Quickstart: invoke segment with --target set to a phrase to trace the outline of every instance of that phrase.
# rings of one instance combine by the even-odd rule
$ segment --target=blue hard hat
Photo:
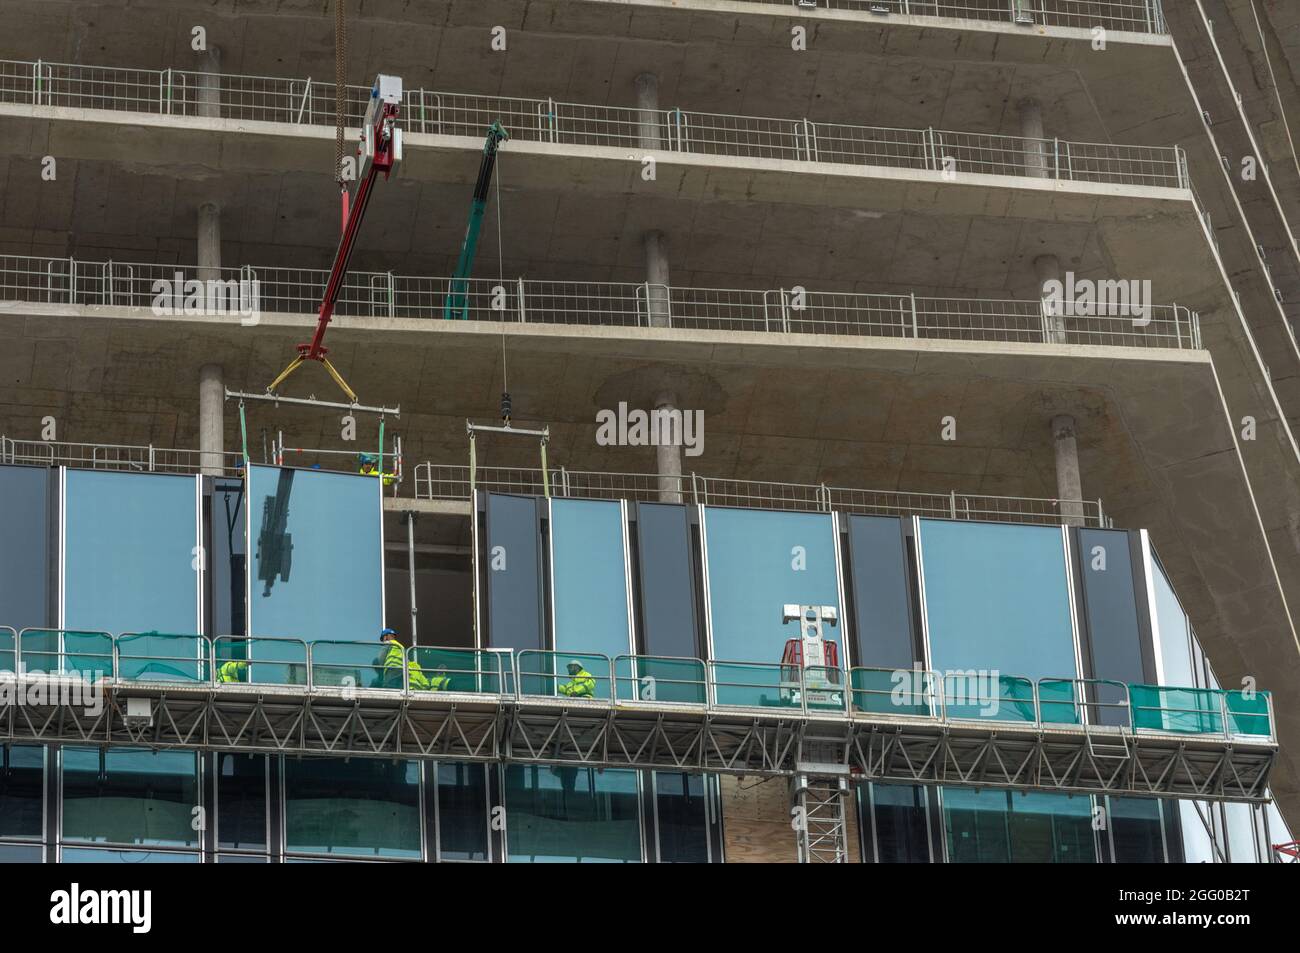
[[[380,635],[381,639],[386,636],[391,635],[396,636],[397,634],[395,630],[391,628],[385,628],[381,630]]]

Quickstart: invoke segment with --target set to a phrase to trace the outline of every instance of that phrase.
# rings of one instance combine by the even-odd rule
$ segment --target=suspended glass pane
[[[50,610],[51,592],[55,585],[50,563],[51,517],[51,469],[17,466],[0,466],[0,540],[5,541],[0,547],[0,625],[8,625],[19,631],[25,627],[46,627],[54,624]],[[0,670],[6,666],[0,661]]]
[[[380,481],[367,476],[252,465],[247,504],[251,520],[249,546],[253,551],[249,598],[249,631],[256,636],[294,637],[309,640],[376,640],[383,625],[382,577],[383,573]]]
[[[915,660],[907,553],[900,520],[896,518],[850,515],[848,519],[856,638],[855,647],[855,665],[875,668],[910,669]]]
[[[106,631],[114,634],[151,632],[193,634],[200,631],[198,583],[196,485],[195,477],[107,471],[67,470],[66,475],[64,566],[64,629]]]
[[[550,510],[550,526],[552,553],[552,587],[555,645],[556,651],[604,655],[610,660],[633,651],[630,638],[629,611],[622,504],[614,501],[552,499]]]
[[[542,602],[542,570],[536,500],[532,498],[488,494],[486,498],[486,547],[482,555],[485,564],[480,566],[488,599],[488,645],[495,648],[543,649]]]
[[[162,751],[116,748],[105,749],[68,747],[62,749],[63,833],[64,841],[156,846],[198,846],[200,834],[192,824],[198,807],[197,758],[193,752],[168,750]]]
[[[211,541],[209,567],[211,575],[212,611],[212,635],[246,635],[247,549],[246,542],[245,481],[217,478],[210,501]]]
[[[840,606],[833,517],[829,514],[765,511],[709,507],[705,509],[709,611],[713,645],[712,657],[719,660],[779,665],[787,641],[801,636],[798,623],[783,624],[783,609],[786,604],[831,606],[839,613]],[[844,666],[843,635],[839,628],[826,627],[823,634],[840,647],[839,664]],[[767,672],[756,674],[754,681],[767,681]]]
[[[508,764],[504,769],[508,848],[510,862],[639,862],[642,858],[638,786],[636,771]]]
[[[420,762],[373,759],[284,758],[284,816],[286,849],[291,852],[383,858],[418,858],[421,852],[420,791]]]

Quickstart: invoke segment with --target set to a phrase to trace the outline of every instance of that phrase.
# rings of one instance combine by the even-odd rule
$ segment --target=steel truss
[[[194,685],[106,681],[100,704],[86,705],[80,696],[60,700],[57,685],[71,680],[38,676],[8,677],[16,702],[0,706],[0,742],[217,750],[309,755],[517,762],[785,777],[842,775],[858,781],[956,785],[1099,795],[1178,797],[1218,801],[1264,802],[1277,744],[1259,739],[1231,739],[1096,727],[941,720],[856,712],[851,716],[762,709],[726,711],[666,703],[442,693],[420,696],[366,689]],[[149,699],[149,717],[127,711],[129,699]],[[44,695],[27,689],[42,679],[47,683]]]

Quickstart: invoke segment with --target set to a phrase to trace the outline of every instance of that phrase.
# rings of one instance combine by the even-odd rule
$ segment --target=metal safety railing
[[[1111,30],[1149,34],[1168,34],[1160,0],[739,0],[757,7],[783,6],[805,12],[820,10],[867,13],[878,17],[892,15],[1001,22],[1024,26],[1061,27],[1083,29],[1102,27]]]
[[[1189,188],[1180,147],[1078,142],[933,129],[910,129],[813,121],[807,118],[757,117],[671,109],[656,110],[424,90],[406,90],[402,122],[408,132],[481,138],[490,124],[500,120],[514,140],[573,145],[924,170],[943,173],[945,178],[968,174],[1023,176],[1056,180],[1181,189]],[[2,60],[0,64],[0,103],[270,122],[288,125],[334,125],[334,84],[300,79]],[[359,126],[369,99],[370,87],[347,86],[344,122]]]
[[[1055,525],[1074,518],[1089,526],[1106,527],[1112,525],[1100,500],[1063,501],[1054,499],[950,493],[931,493],[837,487],[824,484],[804,484],[711,477],[692,473],[676,476],[641,473],[577,471],[561,467],[552,468],[545,484],[540,469],[478,466],[475,470],[475,488],[492,493],[543,496],[549,486],[550,495],[563,498],[660,501],[668,494],[685,503],[712,506],[751,507],[816,512],[836,512]],[[423,463],[415,466],[415,498],[429,500],[467,500],[471,496],[468,465]]]
[[[466,695],[521,704],[555,701],[585,706],[642,705],[717,711],[771,711],[808,716],[919,718],[947,723],[995,722],[1045,729],[1074,727],[1120,734],[1154,733],[1271,743],[1276,735],[1271,693],[1121,683],[1104,679],[1024,677],[997,672],[826,666],[548,650],[488,650],[459,647],[408,647],[393,662],[389,645],[381,643],[224,636],[213,638],[152,632],[120,634],[0,627],[0,677],[57,676],[95,683],[107,679],[129,683],[158,682],[223,689],[284,689],[400,692],[409,695]]]
[[[1000,299],[788,289],[729,289],[678,287],[658,284],[478,278],[463,282],[468,317],[475,320],[593,326],[653,327],[734,332],[817,334],[901,339],[1185,349],[1201,348],[1199,315],[1180,305],[1147,302],[1129,281],[1099,282],[1090,304],[1069,301]],[[158,316],[192,313],[235,318],[243,325],[257,325],[264,313],[316,314],[329,274],[326,270],[251,266],[203,271],[191,266],[0,256],[0,299],[43,304],[101,305],[147,309]],[[340,316],[443,319],[451,278],[348,272],[334,313]]]
[[[200,473],[209,467],[209,460],[216,456],[223,472],[236,473],[243,458],[238,452],[214,453],[190,449],[156,447],[152,445],[124,445],[18,439],[0,435],[0,464],[21,465],[57,466],[137,472],[154,472],[188,474]]]

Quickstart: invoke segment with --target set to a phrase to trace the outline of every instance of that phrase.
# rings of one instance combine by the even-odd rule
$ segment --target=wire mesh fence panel
[[[929,169],[937,168],[928,130],[908,129],[818,122],[808,124],[809,140],[812,151],[805,157],[813,161],[912,169]]]
[[[647,324],[644,286],[628,283],[585,282],[530,280],[523,282],[523,313],[525,321],[558,324],[581,324],[607,326],[635,326]]]
[[[1168,33],[1157,0],[741,0],[757,7],[768,6],[794,7],[801,10],[822,10],[865,13],[877,15],[905,15],[1011,23],[1026,26],[1033,25],[1080,28],[1102,26],[1110,29],[1142,33]]]
[[[770,159],[805,160],[810,158],[805,121],[741,116],[673,110],[665,114],[666,137],[660,140],[666,148],[688,153]]]
[[[667,289],[672,327],[706,330],[746,331],[781,331],[779,301],[769,301],[766,292],[759,290],[680,288]]]
[[[905,296],[858,293],[808,292],[802,295],[787,292],[787,331],[798,333],[877,336],[884,337],[913,337],[910,298]]]

